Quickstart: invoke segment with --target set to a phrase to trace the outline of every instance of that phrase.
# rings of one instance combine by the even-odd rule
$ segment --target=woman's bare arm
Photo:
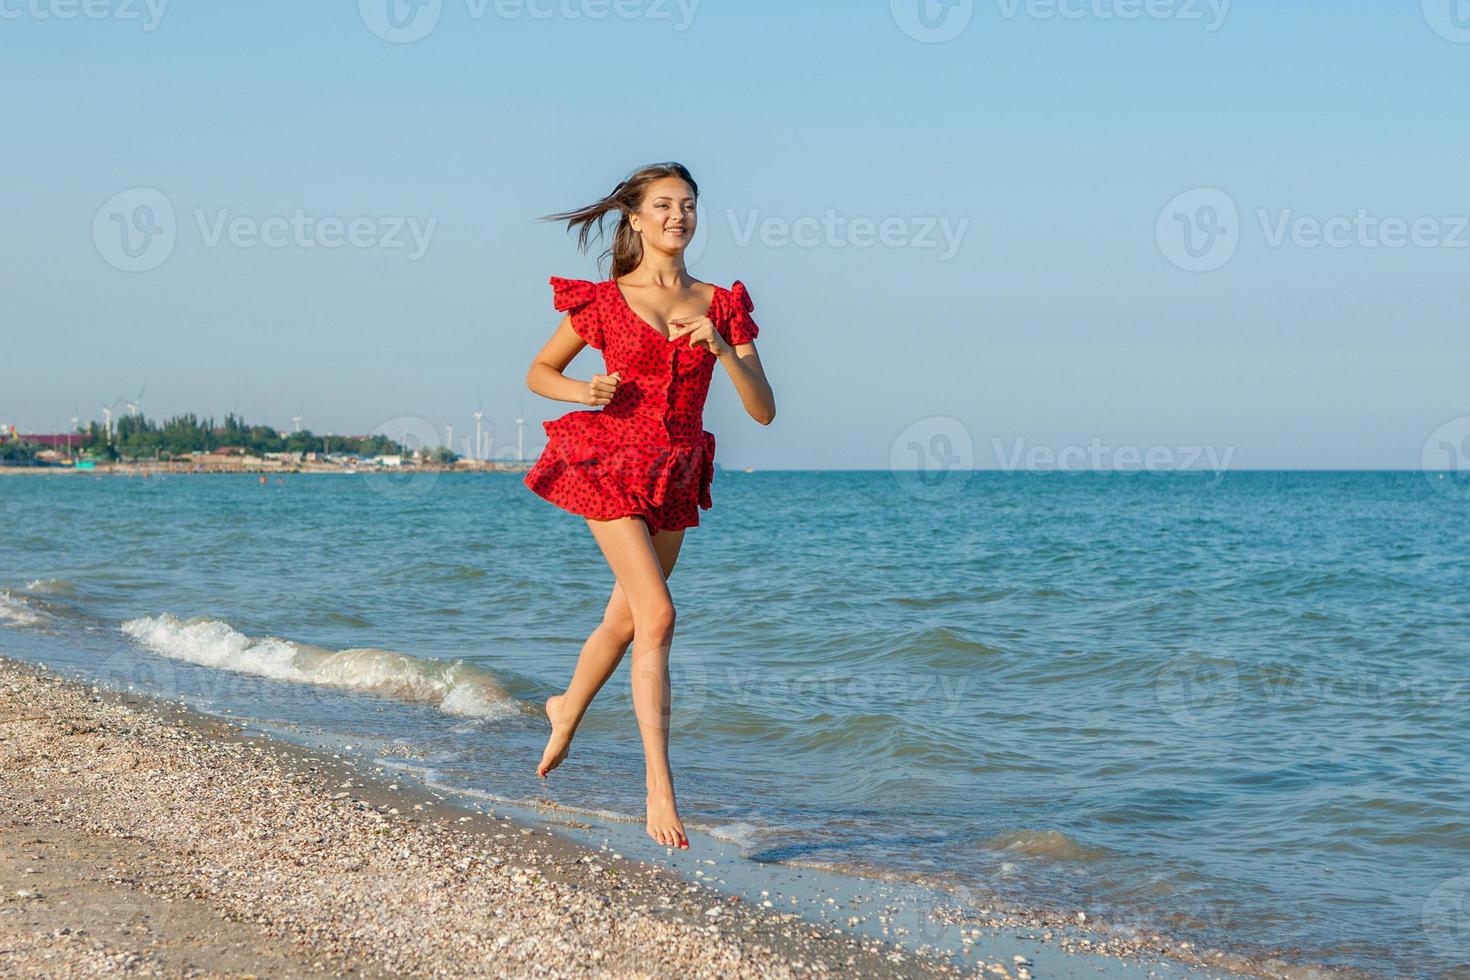
[[[776,409],[773,391],[766,377],[754,343],[743,343],[735,345],[726,345],[726,351],[720,354],[720,361],[725,367],[748,414],[763,425],[768,425],[775,420]]]
[[[569,313],[561,321],[552,336],[535,357],[526,376],[527,387],[533,392],[549,399],[593,406],[606,405],[612,398],[620,379],[617,371],[612,376],[597,374],[588,382],[567,377],[563,372],[579,351],[587,345],[572,326],[572,319]]]

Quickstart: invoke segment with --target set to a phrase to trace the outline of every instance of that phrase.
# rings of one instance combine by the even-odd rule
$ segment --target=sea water
[[[1441,976],[1470,961],[1470,496],[1457,481],[1418,473],[950,473],[936,480],[886,472],[720,472],[702,526],[688,531],[670,585],[677,607],[672,754],[682,813],[690,829],[737,841],[748,859],[923,883],[978,908],[992,902],[1088,913],[1120,930],[1164,931],[1247,955],[1405,975]],[[538,705],[566,684],[582,643],[600,619],[614,581],[584,522],[527,492],[517,474],[453,474],[122,477],[81,474],[0,478],[0,650],[311,735],[390,742],[444,785],[504,800],[533,801],[545,792],[534,772],[548,728]],[[549,792],[594,819],[638,819],[643,798],[642,759],[624,665],[595,702]]]

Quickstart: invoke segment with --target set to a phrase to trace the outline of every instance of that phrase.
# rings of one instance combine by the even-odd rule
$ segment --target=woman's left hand
[[[674,318],[668,320],[671,341],[688,337],[688,346],[696,348],[702,347],[718,358],[732,350],[715,328],[711,320],[705,314],[701,316]]]

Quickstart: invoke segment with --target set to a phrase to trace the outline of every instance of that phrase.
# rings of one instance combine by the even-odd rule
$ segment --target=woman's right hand
[[[615,372],[610,375],[595,375],[589,383],[582,399],[583,404],[596,407],[608,404],[615,395],[617,387],[620,382],[620,372]]]

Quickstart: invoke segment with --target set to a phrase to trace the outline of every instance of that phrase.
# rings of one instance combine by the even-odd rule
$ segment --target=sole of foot
[[[573,733],[569,730],[570,726],[562,719],[559,710],[563,695],[557,695],[548,699],[545,704],[545,711],[552,729],[548,742],[537,770],[538,776],[545,778],[549,772],[561,765],[568,756]]]

